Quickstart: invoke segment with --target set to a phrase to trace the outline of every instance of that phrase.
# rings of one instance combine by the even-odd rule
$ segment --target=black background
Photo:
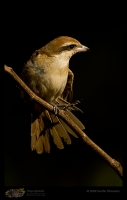
[[[86,134],[98,145],[112,157],[117,160],[122,164],[122,76],[122,21],[120,13],[120,7],[108,5],[93,5],[93,3],[88,6],[85,4],[71,4],[70,8],[68,4],[61,2],[57,7],[50,2],[49,5],[39,5],[34,4],[33,8],[25,6],[21,9],[21,5],[15,5],[15,12],[9,12],[8,16],[5,21],[4,48],[5,46],[5,59],[4,63],[11,67],[19,74],[23,65],[34,51],[44,45],[51,40],[58,36],[63,35],[74,37],[82,43],[90,48],[89,52],[78,54],[72,57],[70,61],[70,69],[75,73],[74,88],[74,100],[82,99],[80,106],[85,114],[77,113],[76,114],[86,127]],[[72,138],[72,146],[65,146],[65,150],[59,150],[52,143],[52,149],[50,154],[45,154],[39,155],[30,150],[30,120],[28,110],[19,97],[18,90],[15,86],[16,84],[12,77],[5,72],[5,165],[5,186],[88,186],[122,186],[122,181],[109,165],[80,139],[76,139]],[[9,4],[6,6],[9,8]]]

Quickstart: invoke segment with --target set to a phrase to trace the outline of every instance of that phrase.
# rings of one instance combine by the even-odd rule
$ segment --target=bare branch
[[[123,169],[120,163],[111,157],[96,144],[78,127],[69,117],[64,111],[65,110],[60,110],[58,114],[58,116],[62,118],[73,130],[77,132],[80,137],[84,140],[87,145],[88,145],[97,153],[110,165],[119,176],[122,180],[123,176]],[[13,70],[13,69],[9,67],[6,65],[4,65],[4,70],[11,75],[22,88],[30,97],[32,99],[37,102],[43,106],[48,110],[52,112],[53,112],[53,106],[48,103],[42,99],[37,96],[18,76]]]

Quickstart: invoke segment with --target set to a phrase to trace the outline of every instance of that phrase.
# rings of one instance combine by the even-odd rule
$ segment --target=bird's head
[[[71,37],[65,36],[61,36],[59,37],[58,37],[48,43],[40,49],[35,51],[33,55],[32,56],[34,60],[34,62],[38,63],[38,64],[42,62],[44,63],[44,57],[45,59],[45,63],[47,59],[49,61],[47,62],[52,62],[52,61],[57,64],[59,63],[61,66],[61,67],[69,63],[70,58],[75,54],[79,52],[84,52],[89,50],[89,48],[83,45],[77,40]]]
[[[49,55],[50,56],[59,55],[57,56],[62,56],[66,55],[65,56],[70,58],[73,55],[79,52],[84,52],[89,50],[89,48],[83,45],[77,40],[71,37],[65,36],[62,36],[58,37],[51,41],[43,47],[42,46],[42,51],[43,51]]]

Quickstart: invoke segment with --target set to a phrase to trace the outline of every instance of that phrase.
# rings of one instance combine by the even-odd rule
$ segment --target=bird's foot
[[[68,103],[67,105],[64,105],[64,110],[68,109],[77,110],[81,111],[82,112],[78,107],[75,107],[80,103],[82,103],[78,100],[76,100],[76,101],[72,103]]]
[[[75,106],[79,104],[80,103],[82,103],[78,100],[76,100],[76,101],[70,104],[70,106],[74,107]]]
[[[82,103],[78,100],[74,101],[76,102],[65,104],[54,103],[56,104],[52,103],[50,103],[53,107],[53,109],[56,116],[58,114],[60,109],[58,108],[64,109],[62,110],[66,110],[66,109],[79,111],[83,113],[83,111],[76,106],[80,103]]]
[[[77,111],[75,110],[82,112],[83,114],[83,111],[76,106],[80,103],[82,103],[78,100],[76,100],[76,101],[72,103],[66,102],[66,104],[59,104],[58,102],[58,107],[63,107],[63,110],[70,109],[68,110],[73,110]]]
[[[54,114],[57,115],[59,113],[59,109],[57,105],[53,103],[50,103],[53,107]]]

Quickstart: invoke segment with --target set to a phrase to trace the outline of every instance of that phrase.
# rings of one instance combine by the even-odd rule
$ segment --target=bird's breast
[[[49,71],[49,69],[42,74],[40,74],[39,83],[38,81],[39,85],[39,89],[40,88],[38,92],[39,92],[41,97],[45,99],[45,100],[49,102],[54,100],[63,93],[65,87],[67,82],[68,72],[68,68],[62,69],[53,69],[54,68],[50,69]]]

